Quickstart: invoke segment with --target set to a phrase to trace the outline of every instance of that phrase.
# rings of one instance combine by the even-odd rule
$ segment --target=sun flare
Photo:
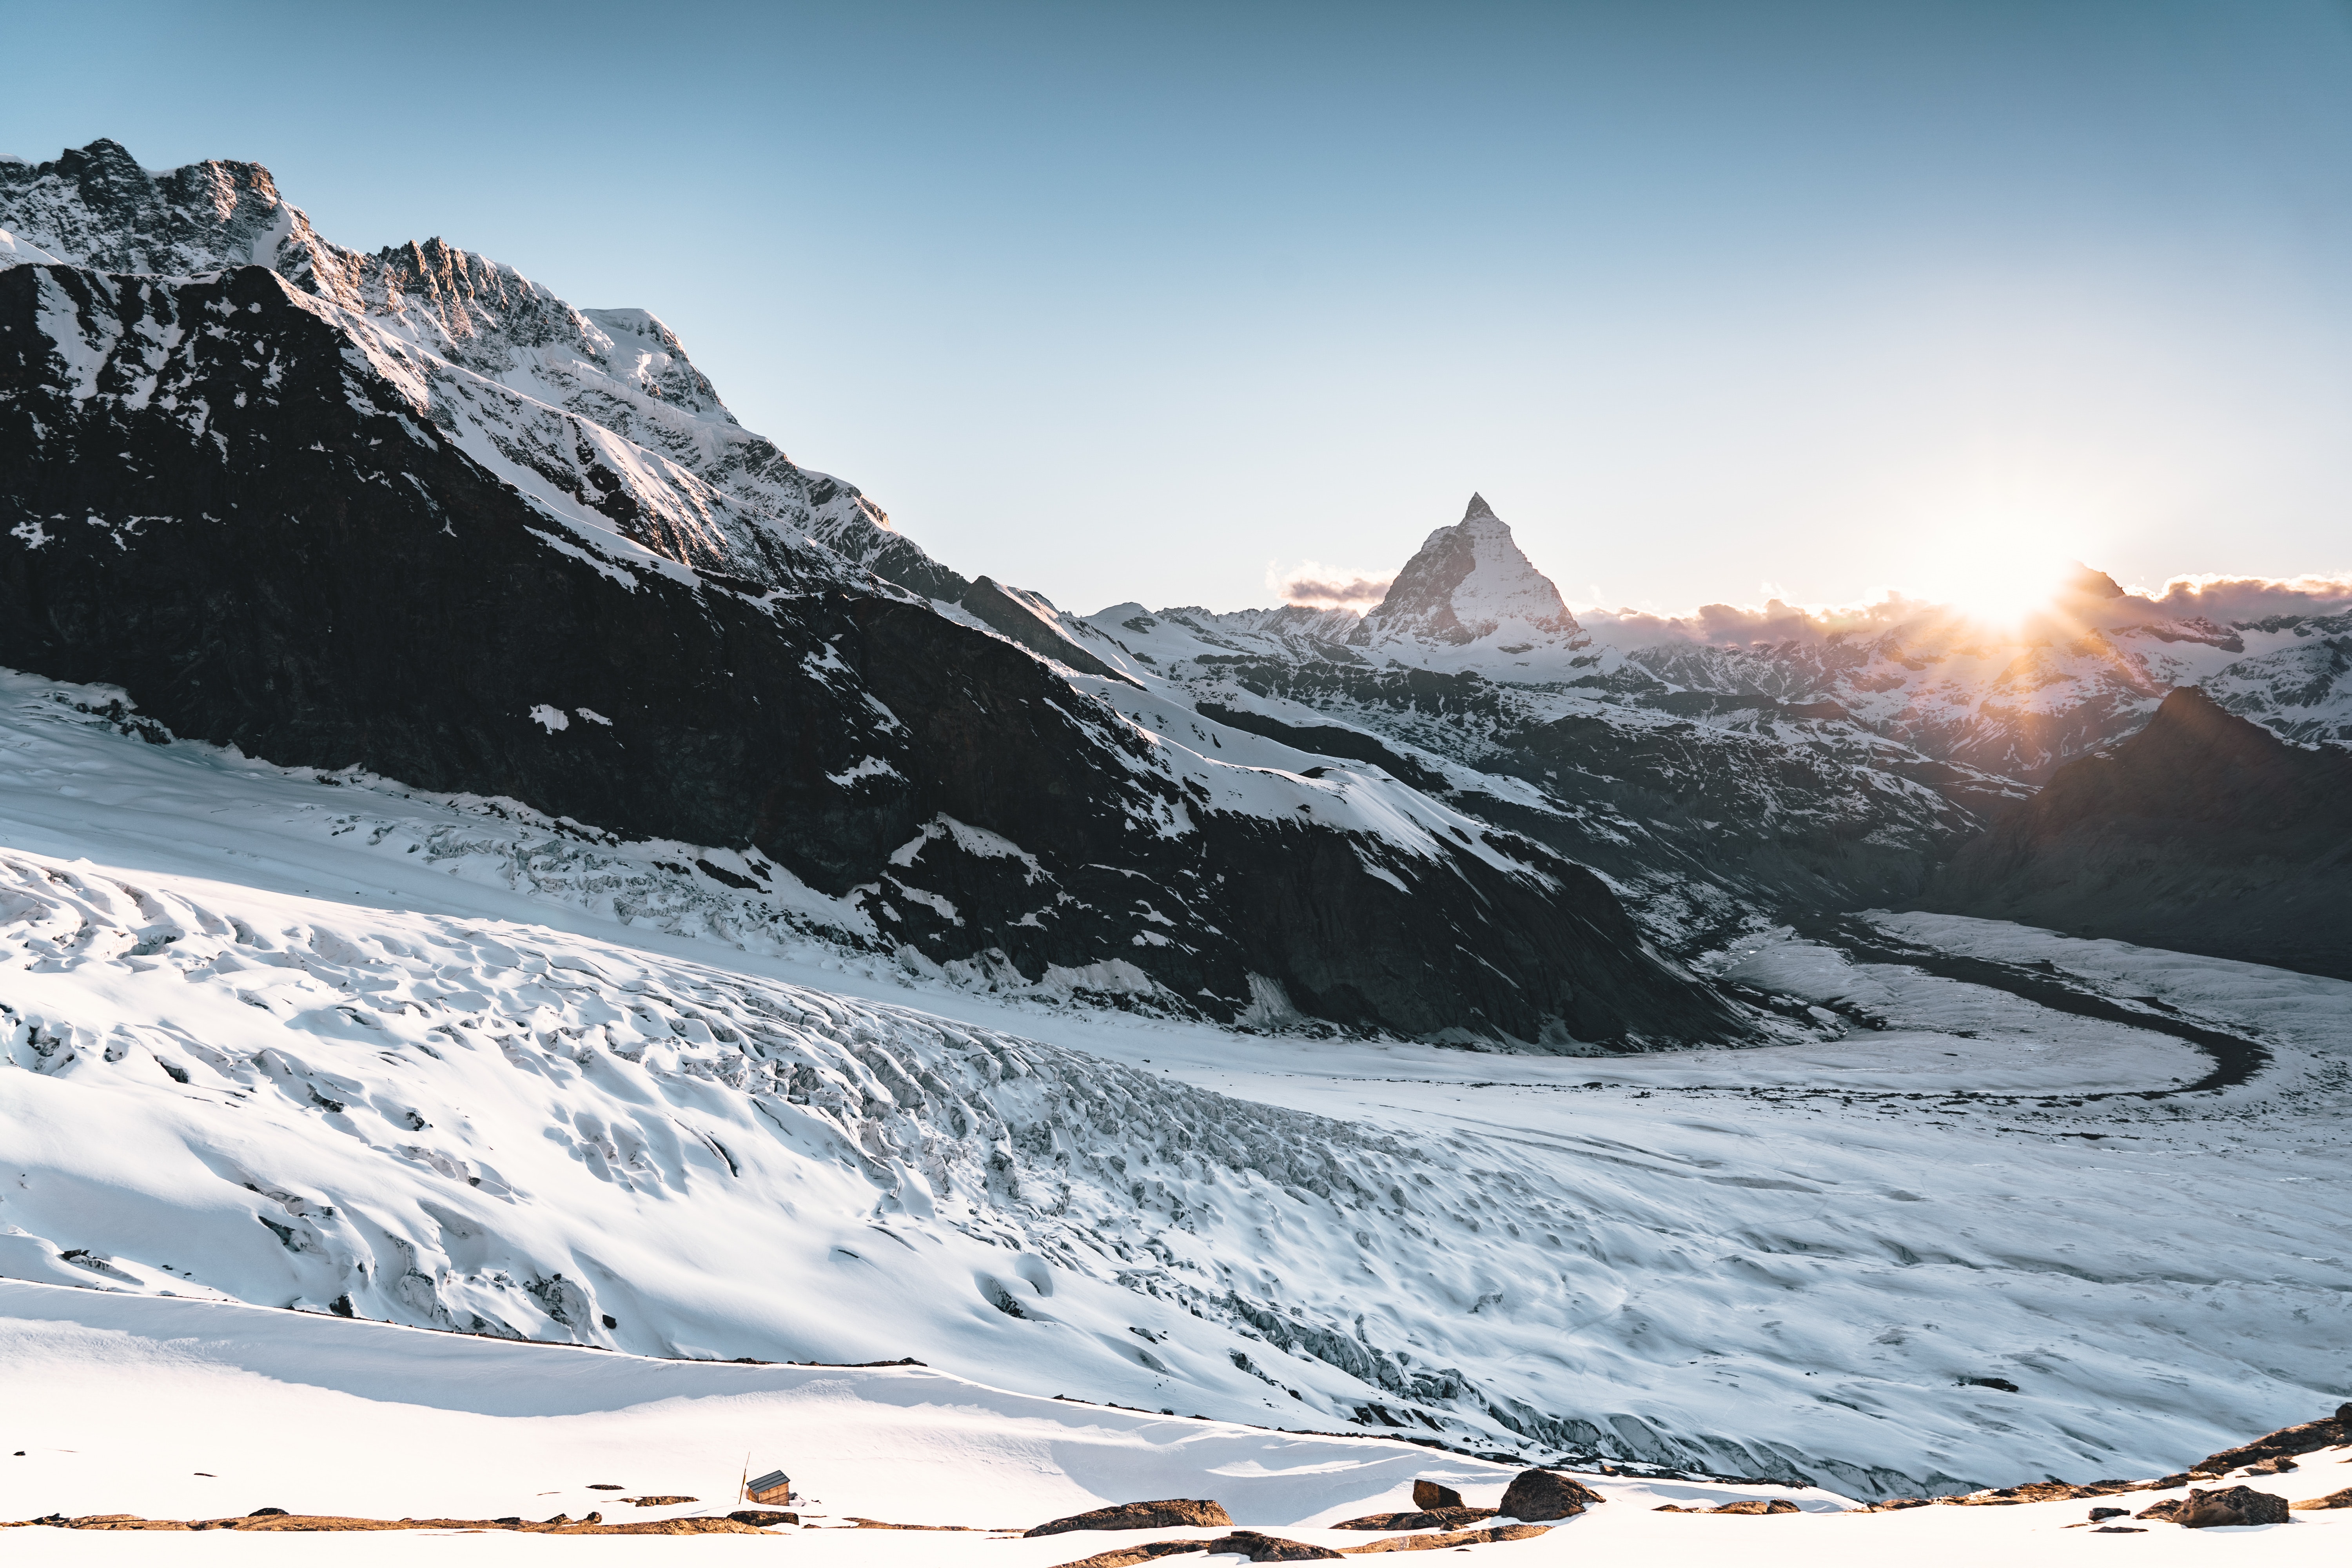
[[[1993,629],[2011,630],[2054,606],[2082,568],[2064,552],[2063,528],[2041,518],[2006,516],[1974,521],[1946,534],[1922,565],[1921,595],[1950,606],[1971,620]]]
[[[1944,587],[1943,596],[1970,618],[2002,629],[2016,627],[2038,614],[2053,607],[2075,568],[2064,561],[2013,560],[1989,563],[1984,570],[1966,575]]]

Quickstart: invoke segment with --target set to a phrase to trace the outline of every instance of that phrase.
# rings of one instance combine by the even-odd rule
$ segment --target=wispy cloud
[[[1267,584],[1286,604],[1321,607],[1367,608],[1383,599],[1394,573],[1378,574],[1308,561],[1286,569],[1270,563],[1266,579]]]

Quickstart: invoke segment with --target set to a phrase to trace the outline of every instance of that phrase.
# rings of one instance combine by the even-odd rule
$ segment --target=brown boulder
[[[1221,1504],[1210,1500],[1161,1500],[1113,1505],[1045,1522],[1024,1532],[1024,1539],[1080,1531],[1113,1531],[1171,1528],[1230,1528],[1234,1522]]]
[[[1794,1513],[1801,1511],[1797,1505],[1786,1499],[1751,1499],[1721,1505],[1705,1511],[1714,1514],[1759,1515]]]
[[[796,1511],[747,1509],[731,1511],[726,1517],[738,1522],[763,1528],[786,1524],[797,1525],[800,1521]]]
[[[1426,1479],[1417,1479],[1412,1485],[1412,1500],[1416,1509],[1424,1511],[1462,1508],[1465,1506],[1464,1499],[1457,1490]]]
[[[2299,1510],[2316,1510],[2352,1508],[2352,1488],[2347,1488],[2323,1497],[2293,1503],[2293,1508]]]
[[[2287,1500],[2241,1485],[2222,1489],[2191,1489],[2185,1498],[2158,1502],[2137,1515],[2137,1519],[2167,1521],[2192,1529],[2270,1524],[2289,1522]]]
[[[1501,1502],[1500,1514],[1522,1521],[1542,1521],[1573,1517],[1603,1500],[1599,1494],[1565,1475],[1541,1468],[1531,1468],[1522,1472],[1510,1484]]]
[[[2200,1528],[2278,1524],[2289,1522],[2287,1500],[2242,1485],[2221,1490],[2191,1490],[2182,1510],[2175,1515],[2175,1522],[2188,1528]]]

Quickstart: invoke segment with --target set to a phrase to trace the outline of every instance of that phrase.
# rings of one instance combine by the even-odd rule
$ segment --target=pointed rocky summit
[[[1550,580],[1535,568],[1482,495],[1474,492],[1460,523],[1434,531],[1391,584],[1384,600],[1367,614],[1354,641],[1367,646],[1402,637],[1462,647],[1494,636],[1512,644],[1553,643],[1580,636],[1580,628]]]

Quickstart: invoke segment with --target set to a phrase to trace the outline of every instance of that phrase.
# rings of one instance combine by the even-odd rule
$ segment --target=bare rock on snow
[[[1206,1544],[1199,1541],[1179,1540],[1150,1542],[1115,1549],[1055,1566],[1058,1568],[1130,1568],[1156,1558],[1204,1552]]]
[[[2277,1430],[2237,1447],[2218,1452],[2200,1462],[2197,1468],[2216,1474],[2352,1442],[2352,1401],[2339,1405],[2333,1415]]]
[[[2291,1506],[2298,1510],[2320,1510],[2348,1508],[2352,1508],[2352,1488],[2346,1488],[2323,1497],[2297,1501]]]
[[[747,1509],[730,1511],[726,1517],[738,1522],[764,1528],[778,1525],[797,1525],[800,1521],[796,1511]]]
[[[1454,1530],[1465,1525],[1497,1516],[1499,1510],[1465,1507],[1444,1507],[1370,1515],[1339,1522],[1329,1528],[1360,1531],[1385,1531]]]
[[[1499,1509],[1502,1515],[1522,1521],[1538,1521],[1573,1517],[1603,1500],[1596,1492],[1566,1476],[1542,1468],[1529,1468],[1515,1479],[1507,1490]]]
[[[2191,1529],[2288,1523],[2289,1506],[2285,1499],[2242,1485],[2221,1489],[2191,1489],[2185,1498],[2159,1502],[2137,1514],[2138,1520],[2161,1519]]]
[[[1417,1479],[1412,1485],[1412,1500],[1416,1509],[1423,1511],[1449,1509],[1460,1509],[1465,1506],[1464,1497],[1456,1490],[1424,1479]]]
[[[1204,1543],[1202,1549],[1210,1554],[1243,1554],[1253,1563],[1340,1559],[1341,1553],[1328,1548],[1271,1536],[1254,1531],[1238,1531]]]
[[[1795,1503],[1784,1499],[1752,1499],[1724,1504],[1705,1511],[1714,1514],[1757,1515],[1792,1513],[1801,1511]]]
[[[1208,1500],[1177,1499],[1131,1502],[1113,1505],[1047,1521],[1024,1532],[1024,1538],[1045,1536],[1078,1531],[1112,1531],[1171,1528],[1230,1528],[1234,1522],[1221,1503]]]
[[[1485,1543],[1530,1539],[1548,1533],[1548,1526],[1527,1524],[1513,1524],[1475,1531],[1395,1536],[1347,1549],[1344,1555],[1377,1554],[1393,1552],[1454,1549]]]

